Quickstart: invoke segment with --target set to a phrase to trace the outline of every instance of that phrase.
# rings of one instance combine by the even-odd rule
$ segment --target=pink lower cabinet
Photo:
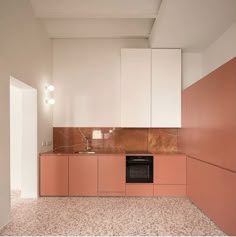
[[[124,196],[125,194],[125,156],[123,155],[99,155],[98,160],[98,191],[100,196]]]
[[[153,196],[153,184],[126,184],[126,196]]]
[[[79,156],[72,155],[74,156],[69,156],[69,195],[72,196],[96,196],[97,194],[97,163],[98,159],[96,155],[77,155]]]
[[[40,158],[40,196],[68,196],[68,156],[52,155],[41,155]]]
[[[154,196],[186,196],[186,185],[154,185]]]
[[[169,154],[167,155],[161,154],[159,155],[155,155],[154,160],[154,195],[157,196],[185,196],[186,194],[186,156],[181,154]]]

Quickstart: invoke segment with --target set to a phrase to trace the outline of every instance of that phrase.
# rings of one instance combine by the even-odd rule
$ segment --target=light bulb
[[[53,98],[49,98],[51,99],[47,99],[46,102],[47,104],[51,104],[51,105],[55,104],[55,99]]]
[[[49,91],[54,91],[55,87],[52,85],[48,85],[47,88]]]

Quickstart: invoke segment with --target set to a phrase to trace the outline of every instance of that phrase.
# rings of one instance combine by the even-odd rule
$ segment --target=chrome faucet
[[[90,137],[86,136],[85,135],[81,130],[79,127],[79,131],[83,138],[84,139],[86,140],[86,152],[92,151],[91,150],[90,143],[89,138]]]
[[[90,151],[91,149],[91,147],[89,145],[89,138],[85,136],[84,138],[86,139],[86,151]]]

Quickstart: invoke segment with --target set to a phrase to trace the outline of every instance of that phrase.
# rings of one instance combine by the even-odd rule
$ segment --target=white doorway
[[[37,139],[37,90],[18,80],[16,78],[10,77],[10,145],[10,149],[11,153],[10,162],[11,191],[20,191],[21,197],[24,198],[36,198],[38,195],[38,162]]]

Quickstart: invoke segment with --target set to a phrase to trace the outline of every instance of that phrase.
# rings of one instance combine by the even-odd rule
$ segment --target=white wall
[[[37,91],[33,88],[23,83],[16,79],[11,77],[10,82],[10,145],[11,149],[10,164],[11,190],[21,190],[21,197],[26,198],[36,198],[38,193],[38,174],[37,133]]]
[[[228,30],[224,32],[224,34],[220,37],[207,48],[203,53],[203,76],[207,75],[209,73],[228,61],[236,56],[236,21]]]
[[[34,89],[30,89],[26,90],[23,90],[22,105],[22,115],[23,113],[22,122],[22,173],[21,177],[22,181],[21,190],[21,197],[26,198],[36,198],[38,193],[38,168],[37,139],[37,91]]]
[[[7,223],[9,219],[10,205],[10,122],[9,79],[11,75],[23,81],[27,84],[37,89],[38,95],[38,151],[51,149],[51,146],[44,149],[41,146],[41,140],[52,140],[52,115],[51,106],[44,104],[45,94],[45,84],[51,82],[51,53],[52,55],[51,41],[48,37],[43,27],[39,21],[35,19],[29,0],[0,0],[0,14],[1,18],[0,23],[0,97],[1,104],[0,121],[0,148],[1,152],[0,161],[0,227]]]
[[[10,158],[11,186],[11,190],[21,190],[21,170],[22,148],[22,95],[22,91],[16,87],[12,85],[10,85],[10,147],[11,149],[10,154],[11,154]]]
[[[6,66],[5,62],[2,57],[4,55],[0,54],[0,97],[1,105],[0,110],[1,108],[0,115],[0,149],[1,153],[0,160],[0,213],[0,227],[7,223],[9,219],[10,211],[10,115],[9,110],[10,106],[9,93],[9,79],[8,74],[6,71]],[[0,9],[1,12],[1,6]],[[1,20],[0,23],[1,25]]]
[[[59,39],[53,40],[53,77],[56,90],[55,93],[56,104],[54,105],[53,122],[53,126],[58,127],[82,126],[101,127],[111,127],[120,126],[120,68],[121,48],[144,48],[148,47],[148,41],[144,39]]]
[[[202,54],[200,53],[195,53],[185,52],[187,53],[182,53],[182,89],[184,89],[191,85],[202,78]]]
[[[182,88],[185,89],[211,72],[216,69],[220,66],[236,56],[236,23],[235,23],[227,30],[207,48],[201,52],[195,53],[186,52],[182,54],[182,67],[183,71],[182,76]]]

